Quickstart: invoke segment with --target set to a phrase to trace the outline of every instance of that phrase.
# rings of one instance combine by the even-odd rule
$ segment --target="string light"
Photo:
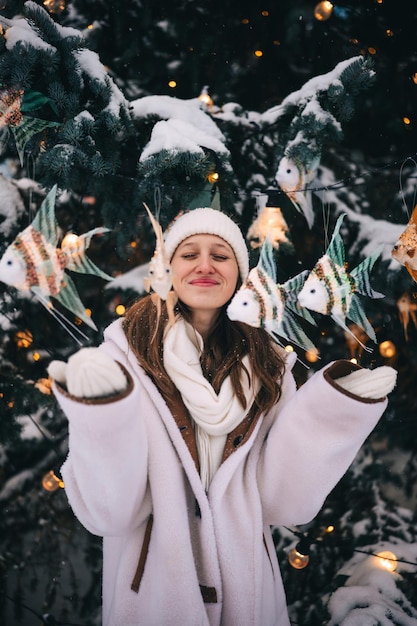
[[[393,573],[397,569],[397,565],[398,561],[396,556],[393,552],[389,551],[382,551],[377,553],[375,558],[378,566]]]
[[[58,477],[56,475],[52,469],[43,476],[42,481],[42,486],[46,491],[51,492],[55,492],[60,488],[64,488],[64,482]]]
[[[325,0],[320,2],[315,6],[314,11],[314,16],[316,20],[320,21],[324,21],[328,20],[331,16],[333,12],[333,4],[327,0]]]
[[[171,79],[168,83],[168,86],[171,88],[176,88],[177,84],[176,81],[172,80]]]
[[[25,330],[21,331],[17,331],[15,335],[15,341],[17,345],[18,348],[22,348],[26,349],[30,347],[32,345],[33,341],[33,337],[32,333],[28,330]]]
[[[318,350],[307,350],[305,353],[305,357],[308,362],[313,363],[317,362],[319,358],[319,355]]]
[[[288,554],[288,560],[291,566],[295,569],[303,569],[307,567],[309,563],[309,555],[305,555],[300,552],[295,548],[290,550]]]
[[[66,6],[64,0],[44,0],[43,3],[44,7],[51,13],[59,13],[65,10]]]
[[[384,340],[379,346],[379,350],[380,354],[383,358],[392,358],[396,353],[396,349],[395,345],[392,341],[388,340]]]
[[[123,304],[119,304],[115,307],[115,311],[117,315],[122,316],[123,316],[126,310],[125,306]]]
[[[311,540],[308,537],[295,533],[302,537],[295,547],[288,552],[288,560],[290,564],[293,568],[298,570],[306,568],[308,566],[310,559],[309,555],[310,551]]]
[[[217,183],[219,180],[220,176],[218,172],[212,172],[208,174],[207,177],[208,182],[212,183],[213,184]]]
[[[254,55],[257,57],[262,57],[263,55],[263,51],[258,49],[254,51]]]
[[[261,246],[267,237],[271,240],[274,248],[278,248],[280,242],[289,242],[286,234],[289,229],[280,208],[271,206],[264,206],[260,211],[258,216],[254,221],[250,227],[247,234],[247,238],[250,242],[253,249]]]
[[[212,99],[208,92],[208,86],[204,86],[199,96],[199,100],[204,103],[207,107],[211,108],[214,104]]]
[[[52,391],[52,380],[49,378],[39,378],[35,384],[35,388],[37,388],[42,393],[46,395],[51,395]]]

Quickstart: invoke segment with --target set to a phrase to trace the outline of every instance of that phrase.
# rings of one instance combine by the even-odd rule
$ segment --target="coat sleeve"
[[[387,399],[372,400],[364,399],[347,392],[337,385],[335,378],[349,373],[352,363],[343,361],[334,363],[317,372],[288,399],[275,417],[264,443],[258,466],[258,479],[265,519],[270,525],[299,525],[309,522],[317,515],[329,493],[346,472],[365,440],[376,425],[387,405]]]
[[[150,511],[150,503],[147,494],[147,475],[148,445],[145,426],[141,417],[149,400],[137,381],[127,374],[129,382],[127,390],[119,395],[104,399],[84,401],[71,396],[58,385],[54,383],[54,393],[69,422],[69,454],[61,469],[68,500],[76,516],[89,531],[98,535],[118,535],[138,527]],[[117,358],[117,354],[113,353],[112,357]],[[105,347],[106,352],[113,352]]]

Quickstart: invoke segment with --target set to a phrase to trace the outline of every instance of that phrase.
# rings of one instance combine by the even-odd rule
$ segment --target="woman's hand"
[[[389,366],[381,366],[373,370],[367,369],[358,369],[343,377],[335,379],[335,382],[344,389],[356,395],[364,398],[377,399],[383,398],[391,392],[395,386],[397,378],[397,371]]]
[[[97,348],[83,348],[68,359],[68,363],[61,361],[52,361],[48,367],[48,375],[58,383],[64,386],[70,394],[79,398],[98,398],[113,395],[126,389],[129,384],[121,368],[114,360],[101,350]]]

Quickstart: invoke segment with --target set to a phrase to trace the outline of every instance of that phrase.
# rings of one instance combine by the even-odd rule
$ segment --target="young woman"
[[[395,385],[396,372],[390,368],[362,369],[345,360],[326,365],[297,390],[291,371],[293,358],[278,347],[263,330],[228,320],[225,308],[248,271],[248,253],[239,227],[222,212],[205,208],[182,214],[168,231],[165,243],[171,264],[178,301],[173,324],[164,305],[159,315],[150,295],[137,301],[122,320],[115,321],[106,329],[101,347],[80,349],[66,364],[54,361],[49,366],[56,396],[69,419],[69,455],[61,470],[73,512],[90,532],[103,537],[103,626],[289,626],[289,621],[282,582],[269,526],[306,524],[318,513],[327,495],[344,474],[386,407],[386,395]]]

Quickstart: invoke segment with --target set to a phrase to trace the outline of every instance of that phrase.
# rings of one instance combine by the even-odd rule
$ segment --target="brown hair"
[[[203,373],[218,394],[224,378],[230,375],[231,383],[242,406],[246,409],[246,402],[241,383],[241,375],[250,376],[241,360],[245,355],[249,356],[253,372],[260,382],[260,389],[255,400],[258,407],[263,410],[270,410],[280,397],[284,362],[274,343],[264,329],[251,327],[243,323],[230,321],[226,314],[226,304],[205,342],[204,350],[200,358]],[[163,338],[165,329],[168,323],[168,315],[166,303],[162,301],[160,315],[150,295],[136,301],[127,311],[123,323],[123,328],[129,344],[142,367],[160,389],[163,395],[172,395],[176,388],[163,367]],[[176,306],[176,313],[180,313],[186,320],[190,321],[190,312],[180,300]]]

